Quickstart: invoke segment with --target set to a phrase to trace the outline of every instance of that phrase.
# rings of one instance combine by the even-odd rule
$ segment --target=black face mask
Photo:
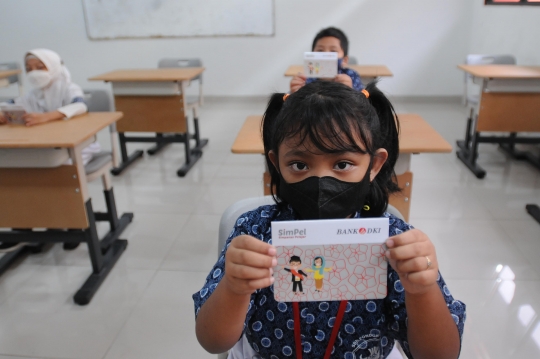
[[[284,201],[291,205],[294,210],[299,214],[302,219],[337,219],[344,218],[362,209],[364,205],[365,200],[370,188],[370,165],[363,179],[359,182],[345,182],[332,177],[319,177],[313,176],[299,182],[293,183],[287,183],[280,175],[280,190],[279,197]]]

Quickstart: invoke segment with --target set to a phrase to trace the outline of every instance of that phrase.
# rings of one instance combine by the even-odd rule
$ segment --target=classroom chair
[[[6,78],[6,79],[8,83],[7,85],[16,84],[18,85],[19,95],[20,96],[22,96],[23,92],[23,88],[21,76],[20,74],[16,74]],[[0,70],[15,70],[20,69],[19,63],[15,62],[8,62],[6,63],[0,63]],[[0,98],[0,102],[6,101],[12,99],[10,98],[5,98],[7,99]]]
[[[253,197],[240,200],[229,206],[224,212],[221,217],[219,227],[218,241],[217,258],[221,255],[222,250],[236,222],[240,215],[261,206],[275,204],[274,200],[272,196],[264,196],[262,197]],[[396,341],[397,351],[394,350],[388,358],[391,359],[399,359],[406,358],[405,354],[402,354],[402,349]],[[396,208],[389,204],[386,211],[403,220],[405,219]],[[227,359],[228,353],[218,354],[218,359]]]
[[[109,128],[111,139],[111,152],[103,151],[95,155],[93,159],[84,167],[87,174],[94,173],[97,168],[101,168],[107,162],[112,160],[112,164],[117,167],[120,162],[120,157],[118,153],[118,134],[116,130],[116,122]],[[84,100],[88,108],[88,112],[107,112],[112,111],[112,103],[110,95],[106,90],[83,90],[84,94]]]
[[[358,65],[358,61],[356,57],[353,56],[349,56],[348,64],[351,65]]]
[[[516,60],[513,55],[496,55],[474,54],[470,54],[466,56],[465,64],[470,65],[480,65],[499,64],[503,64],[516,65]],[[473,82],[473,76],[465,72],[464,79],[464,93],[462,99],[463,104],[466,106],[470,104],[474,105],[478,104],[480,95],[477,86],[476,88],[472,87],[477,84]]]
[[[201,59],[197,58],[190,58],[186,59],[178,58],[162,58],[158,64],[158,68],[173,68],[177,67],[180,68],[199,67],[203,67]],[[197,96],[188,95],[186,97],[188,104],[192,106],[196,103],[199,107],[203,105],[203,87],[202,74],[201,74],[193,79],[198,81],[198,86],[199,92]],[[195,114],[194,112],[194,117],[196,117]]]

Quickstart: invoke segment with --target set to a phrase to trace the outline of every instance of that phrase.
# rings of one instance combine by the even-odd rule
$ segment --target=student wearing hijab
[[[12,100],[12,104],[21,105],[27,113],[23,116],[27,126],[32,126],[56,120],[69,119],[74,116],[87,112],[87,107],[84,102],[82,89],[71,81],[71,75],[58,54],[52,50],[44,49],[36,49],[28,52],[25,57],[25,64],[28,81],[32,88],[26,95]],[[83,163],[87,164],[92,158],[93,154],[100,152],[99,142],[95,142],[82,150]],[[7,123],[6,119],[0,112],[0,124]]]

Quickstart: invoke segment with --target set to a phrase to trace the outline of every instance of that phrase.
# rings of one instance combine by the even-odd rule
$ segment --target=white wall
[[[245,37],[146,39],[90,41],[86,34],[81,0],[0,0],[2,4],[0,14],[0,61],[21,60],[26,50],[37,47],[47,47],[58,51],[72,72],[74,81],[86,88],[103,88],[109,85],[86,82],[88,77],[119,68],[152,68],[163,57],[201,57],[207,70],[205,76],[205,94],[222,96],[237,95],[266,95],[272,91],[288,89],[288,80],[282,76],[288,65],[301,62],[302,52],[309,50],[314,34],[323,27],[334,25],[343,29],[349,35],[351,55],[356,56],[361,64],[385,64],[395,73],[394,78],[384,80],[381,86],[392,95],[457,95],[461,93],[462,79],[456,67],[473,48],[478,51],[500,52],[496,40],[490,42],[485,40],[492,27],[504,35],[509,30],[490,23],[490,14],[503,13],[503,9],[486,9],[482,6],[483,0],[333,0],[275,0],[275,17],[276,35],[272,37]],[[538,21],[533,22],[534,16],[525,16],[528,10],[538,15],[540,8],[512,9],[504,8],[522,18],[519,24],[506,24],[518,28],[530,28],[533,24],[538,31]],[[533,30],[528,42],[518,43],[509,36],[507,40],[508,50],[517,53],[519,48],[532,47]],[[480,18],[491,26],[482,26],[478,35],[471,41],[470,30],[479,26],[473,15]],[[528,57],[528,63],[539,63],[538,49],[534,49]],[[485,45],[475,47],[477,43]]]
[[[470,39],[469,52],[474,53],[501,54],[512,54],[516,56],[518,64],[525,65],[540,65],[540,6],[482,6],[482,1],[475,1],[473,8],[473,16],[472,35]]]

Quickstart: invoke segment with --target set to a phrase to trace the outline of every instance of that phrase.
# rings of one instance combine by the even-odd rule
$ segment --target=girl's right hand
[[[1,112],[0,115],[0,125],[5,124],[7,123],[7,119],[5,117]]]
[[[227,289],[238,295],[250,295],[256,290],[270,286],[274,281],[272,268],[277,265],[276,253],[276,249],[267,243],[248,235],[241,235],[232,240],[226,253],[225,260],[225,275],[224,277]]]
[[[307,77],[301,74],[297,74],[299,75],[294,76],[291,81],[290,84],[290,93],[293,93],[297,91],[302,87],[305,85]]]

